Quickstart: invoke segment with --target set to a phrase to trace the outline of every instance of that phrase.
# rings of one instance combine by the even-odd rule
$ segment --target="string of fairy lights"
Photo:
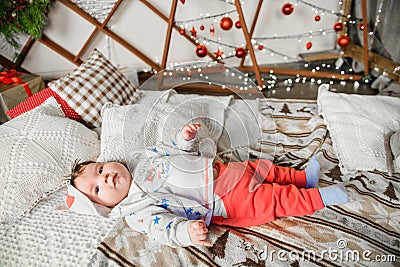
[[[222,42],[219,37],[215,39],[207,37],[200,33],[195,29],[194,22],[213,20],[215,24],[220,18],[220,25],[223,30],[229,30],[232,26],[233,22],[229,16],[232,13],[237,11],[235,9],[227,12],[203,16],[202,14],[197,18],[186,20],[176,20],[174,24],[181,28],[180,33],[183,34],[187,33],[187,29],[191,27],[190,33],[191,35],[199,45],[206,45],[195,51],[199,57],[203,57],[207,55],[207,45],[211,43],[218,45],[218,50],[214,53],[218,59],[227,59],[235,56],[240,58],[248,54],[242,52],[238,55],[237,50],[246,46],[243,44],[239,47],[230,43]],[[266,52],[270,53],[270,56],[281,56],[285,62],[299,61],[301,58],[297,56],[290,56],[281,51],[277,51],[263,45],[262,41],[273,40],[292,39],[296,39],[300,42],[305,38],[312,38],[318,36],[323,36],[338,32],[338,30],[330,28],[332,29],[320,29],[316,31],[310,31],[305,33],[286,35],[280,35],[257,37],[253,37],[251,40],[255,53]],[[282,6],[282,12],[286,15],[290,15],[293,11],[294,7],[300,3],[311,7],[314,12],[316,13],[315,20],[319,22],[320,18],[319,12],[321,15],[328,14],[332,14],[339,17],[343,17],[343,11],[338,12],[319,7],[302,0],[296,0],[294,6],[290,3],[284,4],[289,8],[286,12]],[[224,47],[230,49],[227,56],[220,50]],[[226,3],[234,6],[234,1],[225,0],[217,0]],[[214,24],[211,24],[210,29],[211,35],[214,36]],[[306,45],[307,50],[313,46],[310,40]],[[236,20],[235,26],[240,30],[240,22]],[[350,21],[356,23],[359,19],[355,18]],[[226,24],[223,20],[228,19],[232,21]],[[200,25],[200,30],[204,30],[204,25]],[[349,43],[348,37],[347,37],[345,45]],[[342,5],[342,1],[337,4]],[[343,28],[343,24],[340,29],[341,31]],[[224,25],[228,25],[225,29]],[[352,18],[347,16],[347,19]]]
[[[202,20],[206,20],[219,18],[223,16],[226,16],[232,13],[236,13],[237,11],[236,9],[232,9],[234,10],[227,11],[217,14],[210,15],[208,12],[204,17],[202,13],[201,15],[200,13],[199,18],[184,20],[176,20],[173,22],[177,25],[187,24],[185,26],[186,29],[188,27],[188,23]],[[217,22],[217,20],[214,21]]]
[[[287,35],[279,36],[275,34],[274,36],[255,37],[251,38],[255,48],[264,52],[269,51],[267,48],[266,50],[264,45],[258,43],[261,41],[270,40],[297,39],[300,41],[305,37],[311,38],[315,36],[324,36],[328,34],[337,32],[333,29],[321,29],[317,31],[311,31],[306,33]],[[217,18],[221,18],[222,16],[227,17],[229,13],[221,13],[223,14],[210,15],[202,16],[202,15],[195,19],[175,21],[175,24],[179,26],[182,29],[186,29],[191,26],[187,23],[191,22],[202,21],[212,19],[216,22],[218,21]],[[300,3],[310,6],[315,13],[319,13],[322,12],[321,15],[324,15],[325,13],[334,15],[338,17],[343,17],[343,11],[339,13],[333,10],[329,10],[325,8],[318,7],[305,1],[297,0],[294,6],[296,6]],[[198,43],[202,40],[206,42],[212,42],[217,44],[223,47],[233,48],[234,45],[222,42],[218,39],[216,40],[210,41],[210,39],[202,35],[197,35],[197,31],[196,34],[191,36],[200,40]],[[294,60],[298,60],[298,57],[291,57],[281,52],[277,53],[275,51],[271,53],[275,55],[280,55],[286,60],[290,58]],[[361,20],[356,18],[351,20],[352,24],[360,21]],[[229,4],[233,4],[233,1],[227,1],[219,0]],[[312,43],[308,43],[307,49],[311,48]],[[288,15],[292,12],[294,7],[290,4],[291,7],[291,12],[285,15]],[[319,14],[315,18],[316,20],[320,20]],[[191,32],[195,31],[193,25]],[[343,3],[339,2],[340,6]],[[228,12],[232,14],[232,11]],[[347,16],[346,18],[352,18]]]
[[[97,20],[101,23],[106,19],[111,10],[114,6],[116,2],[116,0],[103,0],[99,1],[93,0],[90,1],[86,0],[72,0],[73,4],[74,3],[87,13]]]
[[[269,52],[271,56],[278,55],[282,57],[287,62],[300,60],[301,58],[294,56],[289,56],[282,52],[276,51],[263,45],[261,42],[269,40],[278,40],[297,39],[300,43],[303,38],[311,38],[315,36],[325,36],[325,35],[339,32],[343,30],[344,26],[357,25],[360,30],[364,30],[362,19],[349,15],[344,15],[343,9],[338,12],[314,5],[306,1],[300,0],[296,0],[294,6],[298,6],[298,4],[303,4],[312,8],[312,10],[316,15],[314,19],[317,21],[321,20],[320,15],[330,14],[336,16],[338,21],[333,28],[325,29],[320,29],[316,31],[311,31],[304,33],[279,36],[275,34],[274,36],[252,37],[251,41],[254,46],[256,52]],[[235,45],[222,42],[217,37],[217,40],[211,39],[202,35],[197,34],[193,36],[198,44],[206,44],[213,43],[219,45],[218,51],[213,54],[220,55],[216,53],[220,51],[221,47],[226,47],[231,49],[235,49]],[[382,9],[385,0],[381,0],[378,11],[376,15],[375,24],[372,31],[369,32],[370,45],[368,49],[371,49],[372,45],[378,25],[380,22],[380,16]],[[190,22],[203,21],[203,20],[212,19],[216,22],[219,16],[228,16],[228,14],[224,13],[225,14],[200,16],[198,19],[191,19]],[[344,47],[348,45],[350,41],[348,36],[343,36],[343,39],[338,38],[338,45]],[[331,68],[331,64],[323,64],[312,69],[313,72],[326,68]],[[235,56],[234,52],[229,52],[228,56],[223,55],[217,58],[227,59]],[[187,23],[184,25],[179,26],[183,29],[188,27],[187,21],[176,21],[177,26],[181,23]],[[354,71],[344,58],[343,62],[348,66],[347,71],[351,73]],[[264,88],[271,88],[277,79],[273,79],[269,85],[264,85]],[[400,67],[396,67],[392,72],[396,75],[399,75]],[[218,0],[234,6],[234,1],[225,0]],[[305,78],[301,79],[297,77],[294,82],[304,81]],[[311,48],[312,42],[307,42],[307,49]],[[284,83],[292,84],[291,79],[290,79]],[[345,74],[345,70],[340,70],[340,74]],[[293,7],[291,9],[287,15],[291,14],[293,11]],[[337,3],[341,6],[344,4],[340,1]],[[335,66],[336,70],[340,69],[340,66]],[[341,84],[345,85],[346,81],[341,81]],[[277,76],[269,74],[272,78]],[[320,78],[315,82],[320,83]],[[311,83],[315,81],[315,79],[311,79]],[[358,87],[357,81],[354,86]],[[304,67],[308,67],[307,62]],[[364,81],[369,82],[369,78]],[[292,5],[288,2],[286,5]],[[374,67],[378,69],[379,65]],[[385,75],[386,70],[382,73]],[[284,10],[282,7],[282,11],[284,14]],[[192,25],[192,31],[194,29]]]
[[[225,60],[237,56],[237,47],[238,46],[221,41],[221,38],[210,38],[198,33],[193,26],[195,22],[202,22],[207,20],[211,20],[216,24],[220,18],[221,27],[223,27],[222,20],[227,18],[227,17],[234,12],[230,11],[229,14],[225,13],[215,14],[206,14],[206,16],[200,15],[197,19],[183,20],[176,20],[175,23],[181,30],[181,34],[187,32],[185,31],[191,28],[190,33],[198,45],[208,47],[210,43],[218,45],[218,49],[214,54],[220,59]],[[309,31],[304,33],[284,35],[278,35],[258,37],[252,37],[251,40],[255,53],[266,52],[271,56],[279,56],[283,58],[285,62],[296,62],[301,60],[301,58],[297,56],[289,56],[283,52],[274,50],[267,46],[263,45],[263,42],[271,40],[280,40],[297,39],[300,43],[303,38],[311,38],[321,36],[325,36],[328,34],[333,34],[338,31],[330,27],[330,29],[320,29],[316,31]],[[299,3],[303,3],[311,7],[313,11],[317,14],[315,18],[316,22],[320,19],[319,15],[323,15],[326,13],[335,15],[339,17],[343,17],[343,14],[327,9],[321,8],[304,1],[296,1],[295,6]],[[272,89],[280,83],[276,75],[271,73],[266,77],[262,77],[263,85],[262,89]],[[283,82],[288,90],[292,87],[294,83],[304,82],[308,79],[297,77],[294,79],[288,79]],[[320,67],[318,66],[311,71],[316,71],[325,68],[331,68],[330,64],[325,64]],[[225,48],[229,49],[228,56],[220,52],[221,48]],[[200,50],[201,54],[197,53],[198,49],[196,52],[199,57],[205,56],[204,50]],[[290,3],[289,8],[291,8],[286,15],[290,15],[294,8]],[[219,0],[229,4],[234,5],[234,1],[227,1]],[[312,78],[311,82],[322,83],[320,79],[316,80]],[[233,22],[228,23],[228,31],[232,26]],[[307,42],[307,46],[311,46],[311,42]],[[238,20],[235,24],[236,28],[241,29],[237,26]],[[240,47],[245,47],[243,43]],[[359,21],[358,19],[354,19],[354,21]],[[343,3],[339,2],[340,6]],[[202,24],[203,29],[200,30],[205,30]]]
[[[226,42],[222,40],[221,36],[215,36],[217,26],[220,26],[225,32],[235,27],[240,30],[241,26],[238,17],[236,7],[227,11],[204,14],[200,13],[197,18],[192,18],[184,20],[175,20],[174,24],[180,28],[180,34],[186,34],[192,37],[197,45],[196,52],[197,56],[202,58],[206,56],[208,51],[207,48],[213,43],[212,47],[218,47],[214,53],[219,60],[225,60],[237,57],[237,58],[250,57],[247,53],[245,44],[238,45]],[[305,39],[309,41],[305,44],[308,51],[312,46],[311,38],[316,38],[341,32],[345,27],[356,25],[359,30],[363,30],[363,23],[362,19],[349,15],[345,15],[343,10],[337,11],[318,6],[305,0],[292,0],[293,4],[288,2],[283,5],[281,11],[286,16],[291,15],[294,9],[301,5],[311,8],[311,11],[315,14],[314,20],[319,21],[321,16],[330,15],[337,17],[337,21],[333,27],[294,34],[287,34],[281,35],[275,34],[271,36],[252,36],[251,41],[255,54],[268,53],[269,56],[279,56],[287,63],[294,62],[298,62],[303,59],[298,55],[292,56],[285,53],[264,45],[264,42],[288,40],[297,40],[301,42]],[[104,21],[116,2],[116,0],[104,0],[100,1],[92,0],[71,0],[100,22]],[[380,17],[386,0],[380,0],[379,7],[375,17],[375,23],[369,33],[370,50],[380,21]],[[272,73],[268,73],[267,77],[263,77],[264,89],[273,89],[279,83],[279,79]],[[292,87],[294,83],[305,82],[308,78],[302,78],[297,75],[295,79],[288,79],[283,82],[288,90]],[[339,69],[340,67],[330,64],[322,64],[319,66],[313,66],[311,70],[314,72],[334,68]],[[338,46],[344,47],[350,43],[349,36],[340,34],[338,38],[343,38],[342,40],[338,39]],[[340,70],[340,74],[351,73],[354,71],[344,58],[344,60],[347,70]],[[375,68],[384,69],[384,72],[391,72],[396,75],[400,76],[400,66],[391,71],[385,69],[376,65]],[[235,6],[235,0],[215,0],[231,6]],[[209,29],[210,37],[205,35],[205,27],[206,22],[210,24]],[[321,83],[321,79],[314,79],[312,78],[307,81]],[[107,46],[108,51],[112,43],[108,39]],[[342,7],[344,2],[338,0],[338,6]],[[304,63],[305,68],[311,67],[310,63]],[[186,1],[180,0],[181,4],[184,5]],[[236,17],[236,22],[233,22],[232,17]],[[242,6],[246,3],[241,2]],[[170,63],[171,66],[175,64]]]

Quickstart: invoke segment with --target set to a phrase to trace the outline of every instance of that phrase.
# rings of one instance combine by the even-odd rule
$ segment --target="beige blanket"
[[[400,266],[400,178],[398,174],[389,178],[385,172],[360,172],[353,175],[345,175],[340,172],[337,158],[332,147],[332,142],[323,120],[317,113],[316,101],[294,100],[272,100],[268,103],[261,103],[261,116],[263,108],[272,108],[276,125],[276,129],[266,125],[258,147],[253,156],[260,152],[273,156],[275,164],[304,168],[311,156],[316,155],[321,165],[320,187],[343,182],[350,193],[351,202],[344,205],[326,208],[317,212],[311,216],[282,218],[274,222],[259,226],[246,228],[211,226],[209,238],[214,244],[212,248],[200,247],[193,247],[174,249],[159,244],[143,235],[132,230],[121,219],[99,246],[97,255],[93,260],[95,265],[110,266],[118,265],[125,266],[281,266],[378,266]]]

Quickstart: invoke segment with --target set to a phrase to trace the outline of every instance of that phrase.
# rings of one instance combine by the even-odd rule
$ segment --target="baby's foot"
[[[316,156],[315,156],[311,158],[305,170],[306,174],[306,188],[313,188],[317,187],[319,179],[320,166]]]
[[[344,204],[348,202],[349,202],[349,198],[345,188],[343,185],[339,184],[335,184],[327,187],[321,188],[319,190],[322,200],[325,206],[337,205]]]

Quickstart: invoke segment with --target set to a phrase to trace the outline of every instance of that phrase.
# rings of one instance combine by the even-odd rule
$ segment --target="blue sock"
[[[315,156],[311,158],[305,170],[306,174],[306,188],[313,188],[317,187],[319,179],[320,166],[316,156]]]
[[[334,185],[322,188],[318,188],[323,202],[325,206],[338,205],[347,203],[349,200],[346,190],[344,186],[340,184],[336,184]]]

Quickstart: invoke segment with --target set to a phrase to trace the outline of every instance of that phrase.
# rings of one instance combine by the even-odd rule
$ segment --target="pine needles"
[[[42,30],[46,23],[46,15],[50,8],[52,0],[3,0],[0,6],[0,31],[4,36],[7,43],[16,48],[20,47],[19,46],[17,34],[21,33],[26,33],[35,38],[41,38],[42,34]]]

